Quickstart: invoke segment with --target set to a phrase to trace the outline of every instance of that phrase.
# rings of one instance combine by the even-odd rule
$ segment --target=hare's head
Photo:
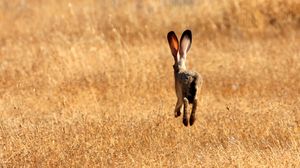
[[[192,40],[192,34],[190,30],[185,30],[182,35],[179,44],[176,34],[172,31],[170,31],[167,36],[168,42],[175,62],[173,66],[175,72],[178,72],[180,69],[185,70],[186,68],[185,62],[186,62],[187,53],[191,46]]]

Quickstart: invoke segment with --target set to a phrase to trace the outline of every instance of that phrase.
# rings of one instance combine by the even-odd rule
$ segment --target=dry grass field
[[[120,1],[116,0],[60,0],[1,0],[0,6],[0,167],[300,167],[300,0],[186,0],[141,1],[137,0]],[[188,67],[201,73],[204,79],[196,122],[192,127],[185,127],[182,123],[182,118],[174,118],[174,109],[176,98],[174,89],[173,60],[166,38],[167,33],[172,29],[179,35],[186,29],[191,29],[193,33],[193,43],[188,56]]]

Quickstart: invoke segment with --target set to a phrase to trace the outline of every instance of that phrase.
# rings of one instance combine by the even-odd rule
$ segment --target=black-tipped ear
[[[176,62],[177,61],[178,61],[177,55],[179,48],[179,44],[176,34],[172,31],[170,31],[167,35],[168,42],[171,50],[171,52]]]
[[[180,41],[180,51],[179,51],[181,56],[186,56],[186,54],[189,50],[191,46],[192,42],[192,32],[189,30],[185,30],[182,35]]]

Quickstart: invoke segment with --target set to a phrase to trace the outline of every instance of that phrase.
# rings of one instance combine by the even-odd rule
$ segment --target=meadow
[[[80,0],[19,0],[15,1],[1,0],[0,6],[0,167],[300,167],[300,2],[296,0],[185,0],[140,1]],[[176,99],[174,87],[173,60],[166,38],[167,33],[173,29],[179,37],[185,29],[191,29],[193,33],[193,43],[187,57],[189,68],[197,71],[203,76],[204,82],[201,92],[198,96],[200,100],[195,125],[186,128],[182,123],[182,117],[174,118],[174,110]]]

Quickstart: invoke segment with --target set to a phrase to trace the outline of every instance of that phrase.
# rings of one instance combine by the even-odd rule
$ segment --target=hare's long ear
[[[178,63],[178,56],[179,44],[176,34],[172,31],[170,31],[167,35],[168,42],[173,56],[176,63],[177,61]]]
[[[182,56],[185,60],[186,58],[186,54],[189,50],[191,46],[192,42],[192,32],[189,30],[185,30],[182,35],[180,41],[180,51],[179,51],[181,58]]]

